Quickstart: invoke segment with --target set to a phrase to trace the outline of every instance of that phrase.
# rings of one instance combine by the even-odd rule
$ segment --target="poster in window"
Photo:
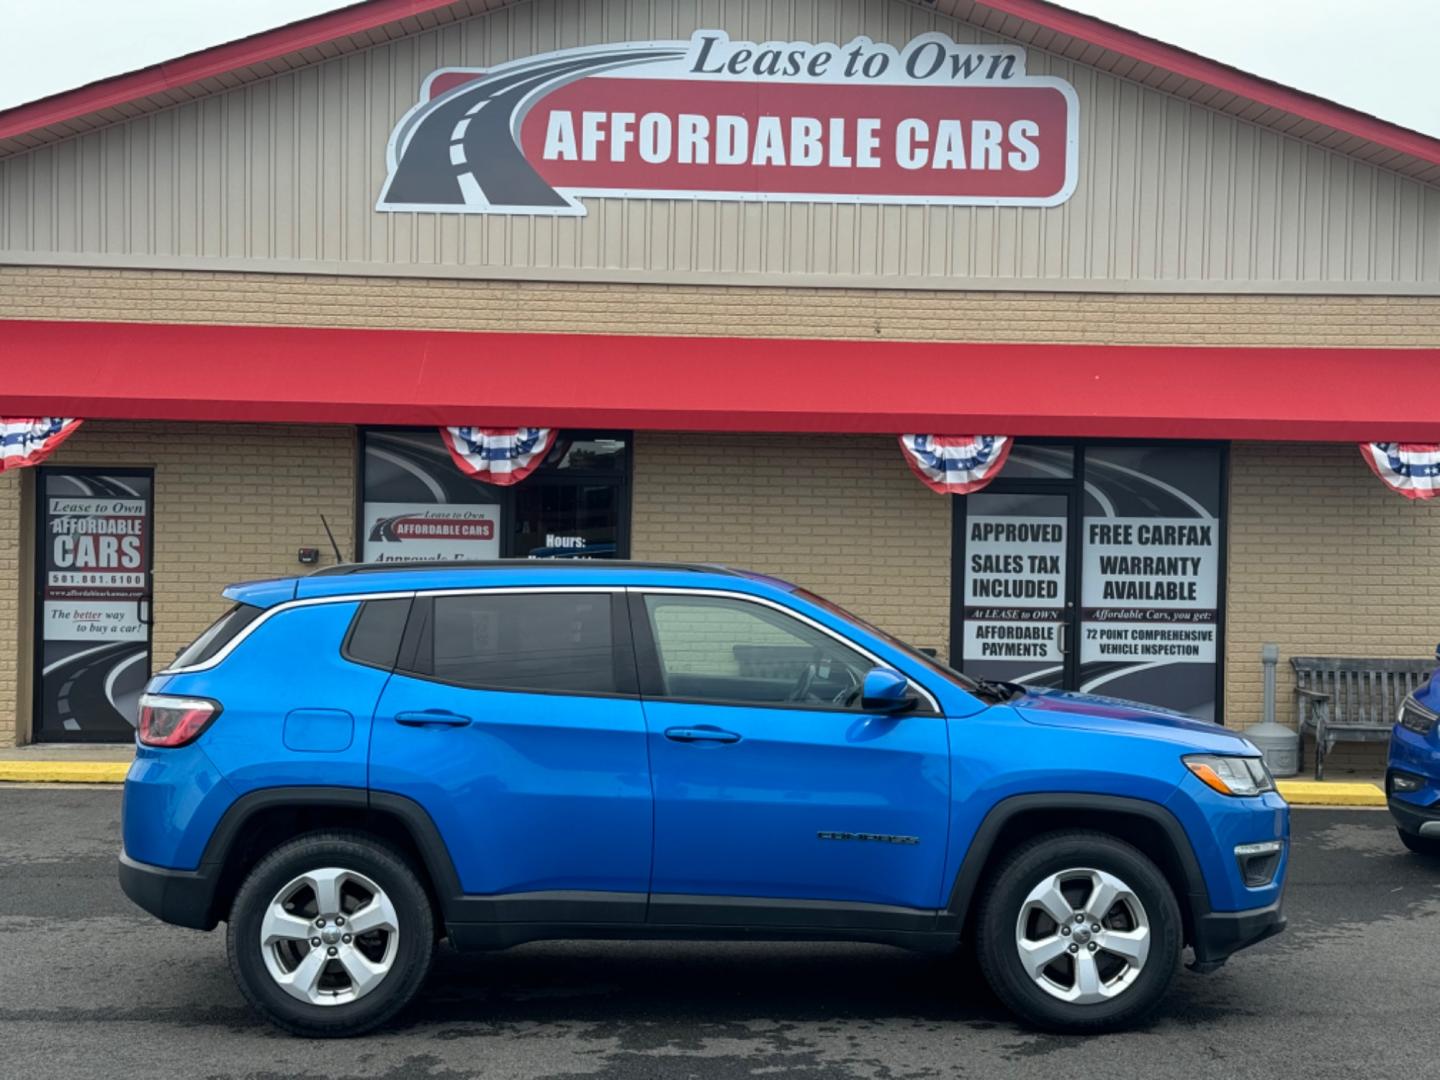
[[[1090,447],[1086,455],[1086,503],[1082,529],[1079,689],[1171,707],[1204,718],[1214,718],[1218,651],[1220,562],[1224,537],[1220,503],[1220,455],[1214,447],[1167,446]]]
[[[981,493],[969,496],[965,527],[964,620],[962,654],[964,670],[981,677],[1039,685],[1057,685],[1063,673],[1063,637],[1066,612],[1067,534],[1066,500],[1063,496]]]
[[[133,737],[139,695],[150,675],[151,509],[149,476],[50,471],[43,474],[40,489],[40,546],[37,569],[40,574],[39,666],[36,737],[43,740],[86,741],[122,740]]]
[[[482,560],[500,558],[500,506],[484,504],[441,504],[382,502],[366,502],[364,509],[364,559],[368,562],[396,562]]]

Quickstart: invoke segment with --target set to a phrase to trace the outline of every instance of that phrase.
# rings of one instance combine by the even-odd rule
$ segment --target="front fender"
[[[1022,815],[1037,812],[1053,813],[1118,815],[1141,820],[1160,829],[1168,839],[1184,884],[1178,899],[1193,921],[1209,912],[1210,906],[1206,881],[1187,834],[1179,821],[1164,806],[1152,801],[1108,794],[1049,791],[1015,795],[1006,798],[989,808],[966,849],[940,916],[939,929],[960,932],[965,923],[978,887],[996,851],[995,845],[1006,826]]]

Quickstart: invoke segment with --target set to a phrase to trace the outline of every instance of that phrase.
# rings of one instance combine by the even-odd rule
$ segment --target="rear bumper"
[[[1282,909],[1282,902],[1278,899],[1274,904],[1261,908],[1232,912],[1207,912],[1196,917],[1193,944],[1196,959],[1191,966],[1194,970],[1205,972],[1213,970],[1222,964],[1232,954],[1276,935],[1284,930],[1287,920]]]
[[[190,871],[175,870],[142,863],[132,859],[122,850],[119,859],[118,873],[121,889],[132,902],[163,921],[177,925],[204,930],[214,929],[218,922],[211,911],[216,882],[206,870]]]

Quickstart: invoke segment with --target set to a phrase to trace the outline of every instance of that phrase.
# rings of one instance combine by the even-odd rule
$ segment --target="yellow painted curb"
[[[123,783],[129,768],[129,762],[73,762],[0,760],[0,781],[38,783]]]
[[[1383,791],[1378,785],[1367,782],[1345,782],[1281,780],[1276,782],[1280,794],[1292,805],[1311,806],[1386,807],[1386,799]]]

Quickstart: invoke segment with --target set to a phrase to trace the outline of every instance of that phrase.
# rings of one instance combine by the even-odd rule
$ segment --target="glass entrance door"
[[[1070,659],[1075,627],[1071,553],[1072,529],[1071,497],[1066,491],[1007,491],[986,491],[966,497],[957,525],[963,538],[963,606],[959,666],[971,675],[1038,686],[1061,687],[1071,683]]]
[[[1207,719],[1220,719],[1223,618],[1225,447],[1198,443],[1027,444],[1016,444],[1002,474],[983,492],[956,498],[951,663],[975,675],[1031,685],[1083,691],[1168,707]]]
[[[134,735],[138,698],[150,676],[153,512],[153,475],[149,470],[40,468],[37,475],[36,618],[34,738],[38,741],[104,742],[130,740]]]

